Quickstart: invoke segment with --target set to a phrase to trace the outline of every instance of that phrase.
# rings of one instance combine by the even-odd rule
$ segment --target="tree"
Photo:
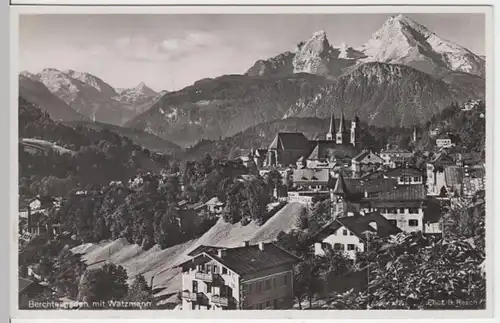
[[[322,291],[323,282],[320,275],[321,265],[321,259],[318,257],[309,257],[302,262],[295,266],[294,273],[294,284],[293,289],[294,296],[297,300],[299,304],[300,309],[302,301],[306,298],[309,300],[309,307],[312,308],[312,301],[314,297],[317,293]]]
[[[60,253],[58,257],[56,269],[54,275],[55,279],[54,280],[56,289],[63,295],[67,296],[71,298],[76,298],[78,294],[78,283],[82,275],[85,271],[86,265],[81,261],[79,256],[73,254],[69,249],[70,248],[65,247]]]
[[[308,228],[308,213],[306,207],[302,208],[298,218],[297,217],[297,221],[296,225],[298,228],[303,230]]]
[[[78,288],[78,299],[89,303],[102,301],[117,300],[122,300],[128,291],[127,280],[127,275],[126,271],[123,267],[112,264],[106,264],[100,268],[86,270],[81,279]]]
[[[480,265],[484,259],[482,252],[466,241],[455,240],[447,241],[428,238],[419,233],[401,233],[385,245],[377,250],[377,254],[372,262],[369,286],[368,301],[369,307],[382,309],[465,308],[484,308],[486,294],[484,277],[481,273]]]
[[[135,279],[132,284],[128,289],[126,296],[124,298],[125,301],[132,302],[151,303],[152,305],[153,299],[152,288],[148,286],[145,279],[143,275],[138,275]]]

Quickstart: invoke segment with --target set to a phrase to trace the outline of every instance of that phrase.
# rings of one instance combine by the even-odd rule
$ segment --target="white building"
[[[440,135],[436,140],[436,146],[439,148],[449,148],[453,146],[452,139],[448,134],[442,134],[444,135]]]
[[[314,241],[314,249],[315,255],[325,255],[325,251],[329,248],[336,250],[344,251],[349,258],[356,259],[356,253],[365,251],[367,247],[367,240],[371,234],[381,237],[384,237],[400,233],[402,231],[392,223],[384,218],[379,212],[373,212],[364,215],[360,214],[344,217],[339,217],[331,221],[312,237],[312,241]]]

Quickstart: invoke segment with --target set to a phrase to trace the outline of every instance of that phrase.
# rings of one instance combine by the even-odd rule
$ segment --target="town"
[[[490,237],[491,189],[491,125],[493,104],[486,100],[488,60],[494,58],[486,41],[489,6],[468,12],[421,12],[416,10],[400,13],[367,9],[362,13],[338,12],[324,5],[315,13],[287,6],[283,14],[241,13],[186,14],[137,13],[104,15],[21,14],[13,21],[19,21],[19,49],[17,111],[17,204],[16,222],[18,310],[110,311],[117,310],[170,310],[190,316],[205,311],[224,317],[228,310],[251,311],[290,310],[288,319],[304,310],[346,310],[429,310],[472,310],[484,316],[491,308],[491,241]]]
[[[336,308],[332,296],[344,297],[342,293],[367,292],[370,272],[369,250],[382,241],[408,239],[424,248],[430,243],[457,236],[456,230],[473,230],[471,221],[468,228],[456,229],[462,225],[449,223],[474,220],[450,219],[458,208],[475,209],[480,205],[484,206],[485,174],[484,157],[477,153],[463,153],[458,147],[460,139],[440,128],[429,134],[435,142],[431,151],[417,151],[389,144],[379,152],[363,148],[359,138],[359,118],[355,115],[349,127],[342,111],[337,125],[333,112],[329,120],[329,131],[321,138],[310,140],[301,133],[278,132],[267,148],[252,148],[231,162],[239,170],[232,174],[232,186],[225,199],[219,194],[195,200],[173,198],[179,219],[183,217],[208,218],[211,223],[179,260],[179,264],[162,263],[161,252],[154,259],[162,270],[179,272],[178,292],[171,292],[176,287],[168,286],[166,295],[152,283],[156,274],[148,273],[151,281],[141,280],[142,293],[149,296],[144,299],[126,299],[148,305],[140,308],[173,308],[185,310],[212,309],[259,309]],[[49,295],[63,303],[77,300],[60,296],[62,291],[51,283],[43,263],[27,256],[40,250],[41,244],[54,246],[68,243],[73,246],[71,253],[76,257],[83,257],[99,247],[97,243],[78,246],[76,234],[67,230],[67,226],[54,216],[65,202],[61,197],[39,196],[27,201],[19,216],[20,255],[26,257],[19,281],[20,306],[29,307],[32,298],[38,295]],[[210,239],[204,239],[216,222],[241,223],[248,227],[251,220],[257,220],[262,229],[269,224],[273,232],[251,236],[243,233],[229,242],[209,244]],[[245,218],[246,210],[233,200],[233,192],[241,187],[257,188],[246,184],[255,182],[264,183],[256,193],[256,205],[250,205],[250,218]],[[118,262],[138,267],[142,253],[130,251],[139,255],[120,256],[103,254],[91,265],[87,259],[87,268],[97,268],[108,263]],[[125,185],[121,182],[110,182],[109,187],[133,190],[144,185],[150,173],[134,177]],[[188,189],[186,174],[172,173],[160,175],[163,182],[179,181],[179,196]],[[306,275],[321,275],[326,288],[319,287],[313,278],[296,277]],[[73,198],[99,198],[81,190],[75,192]],[[484,275],[484,257],[478,252],[478,270]],[[484,110],[471,111],[468,106],[457,113],[483,114]],[[410,141],[415,144],[421,135],[414,127]],[[443,299],[434,298],[425,302],[438,306]],[[269,223],[280,217],[288,223],[277,225]],[[469,238],[471,250],[479,247]],[[243,199],[254,199],[251,195],[243,194]],[[109,253],[120,251],[107,246]],[[413,305],[404,300],[403,308]]]

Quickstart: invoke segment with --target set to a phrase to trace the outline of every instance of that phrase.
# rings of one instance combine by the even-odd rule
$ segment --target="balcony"
[[[211,301],[214,305],[215,304],[223,306],[228,306],[228,298],[226,297],[216,295],[212,295],[211,297]]]
[[[211,273],[197,272],[195,274],[195,279],[197,279],[206,282],[212,282],[213,280],[213,275]]]
[[[182,298],[191,301],[196,301],[197,299],[197,293],[187,291],[183,291],[182,294]]]

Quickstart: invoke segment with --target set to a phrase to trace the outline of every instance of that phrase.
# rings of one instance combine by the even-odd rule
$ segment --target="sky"
[[[293,51],[297,43],[308,39],[317,30],[324,30],[330,43],[335,46],[345,42],[348,46],[357,47],[365,43],[392,14],[320,14],[214,15],[144,15],[136,14],[110,15],[42,14],[21,16],[19,28],[19,70],[37,73],[44,68],[70,69],[94,74],[116,88],[134,87],[143,81],[156,91],[181,89],[200,79],[228,74],[242,74],[259,59],[266,59],[288,50]],[[485,23],[483,14],[407,14],[410,18],[420,23],[441,37],[465,47],[478,55],[483,55],[485,50]]]

